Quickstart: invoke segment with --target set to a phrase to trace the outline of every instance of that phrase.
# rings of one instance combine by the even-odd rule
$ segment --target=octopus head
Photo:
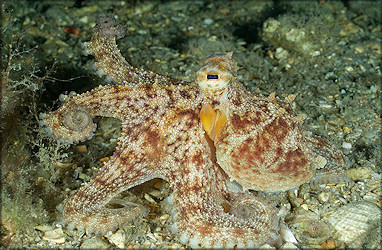
[[[216,160],[220,167],[227,173],[231,180],[237,181],[243,188],[269,192],[284,191],[295,187],[312,179],[315,173],[315,160],[309,146],[304,138],[300,119],[295,115],[289,105],[294,96],[289,97],[285,100],[281,100],[272,94],[268,97],[259,96],[255,98],[252,94],[243,90],[242,86],[236,79],[237,64],[232,58],[232,52],[225,55],[214,55],[206,59],[203,66],[196,72],[196,80],[206,100],[200,111],[200,120],[207,135],[212,142]]]
[[[204,128],[210,138],[213,140],[219,135],[225,125],[226,119],[225,113],[219,110],[214,110],[210,103],[214,101],[221,102],[225,97],[230,85],[236,76],[237,68],[237,64],[232,57],[232,52],[225,54],[219,54],[210,56],[205,59],[201,68],[196,73],[195,81],[199,86],[203,94],[209,101],[205,104],[203,106],[200,112],[200,118]]]
[[[196,73],[195,81],[197,82],[203,93],[207,96],[213,97],[215,99],[220,99],[223,93],[225,93],[228,88],[230,82],[236,75],[237,67],[237,63],[232,58],[232,52],[230,52],[225,55],[221,54],[213,55],[209,57],[204,60],[203,65]]]

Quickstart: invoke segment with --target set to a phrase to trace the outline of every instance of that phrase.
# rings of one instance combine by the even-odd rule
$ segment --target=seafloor
[[[350,181],[316,185],[304,184],[297,191],[272,194],[258,193],[262,197],[288,210],[285,220],[297,240],[296,244],[288,243],[283,247],[314,247],[321,248],[352,247],[381,248],[381,175],[382,171],[381,152],[381,1],[157,1],[2,1],[1,8],[1,234],[1,247],[65,248],[74,247],[104,248],[111,247],[153,247],[157,248],[184,247],[170,231],[171,218],[168,206],[164,200],[172,191],[165,181],[155,180],[125,192],[122,197],[147,205],[152,210],[148,216],[102,237],[97,237],[70,230],[60,224],[61,216],[56,208],[82,185],[95,176],[106,158],[113,153],[120,131],[119,121],[97,117],[98,129],[94,139],[75,145],[67,145],[56,141],[39,126],[38,114],[56,109],[59,105],[59,94],[72,91],[81,93],[101,84],[109,84],[92,69],[94,58],[82,55],[81,43],[89,40],[97,16],[101,13],[113,14],[119,24],[126,24],[130,27],[127,36],[118,42],[121,52],[132,65],[159,73],[191,80],[202,59],[209,55],[233,51],[233,56],[240,66],[238,78],[249,90],[267,95],[274,92],[279,96],[293,94],[297,96],[292,104],[296,113],[305,117],[305,128],[327,139],[345,154],[349,167],[348,174]]]

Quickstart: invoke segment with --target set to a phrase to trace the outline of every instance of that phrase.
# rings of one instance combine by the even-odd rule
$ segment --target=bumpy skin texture
[[[293,97],[281,100],[273,95],[266,97],[248,93],[236,79],[237,64],[232,58],[232,53],[211,56],[205,60],[204,64],[196,74],[195,82],[189,83],[134,68],[123,58],[116,46],[115,37],[120,37],[123,30],[117,26],[112,18],[104,16],[98,20],[92,40],[85,44],[86,52],[95,56],[97,69],[118,84],[99,87],[79,95],[64,96],[62,106],[57,111],[41,116],[43,122],[56,138],[76,143],[90,138],[95,128],[91,117],[98,116],[116,117],[122,121],[122,133],[112,158],[107,162],[98,175],[66,202],[63,209],[65,220],[70,226],[101,234],[114,229],[134,219],[131,214],[147,214],[147,209],[140,205],[129,203],[123,208],[113,209],[106,206],[118,193],[154,178],[162,178],[169,182],[174,191],[169,200],[173,207],[173,232],[179,232],[179,240],[192,246],[251,247],[266,243],[280,245],[278,210],[273,205],[254,196],[245,190],[280,191],[289,189],[311,180],[317,167],[325,170],[329,166],[332,171],[341,176],[345,167],[343,156],[323,140],[303,131],[301,127],[301,119],[293,114],[289,104]]]

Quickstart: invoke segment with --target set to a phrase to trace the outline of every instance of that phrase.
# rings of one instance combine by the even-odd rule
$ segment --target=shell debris
[[[63,232],[62,228],[59,228],[54,230],[48,231],[47,230],[42,238],[44,240],[45,240],[57,243],[64,243],[65,241],[64,233]]]
[[[377,206],[371,203],[362,201],[346,204],[338,209],[328,217],[328,222],[336,231],[334,237],[341,241],[345,243],[349,243],[354,240],[361,235],[368,232],[370,229],[372,224],[380,220],[381,216],[381,209]]]
[[[104,236],[108,239],[108,241],[114,245],[119,248],[124,248],[125,246],[125,241],[126,237],[124,231],[121,229],[114,233],[110,233],[110,232]]]

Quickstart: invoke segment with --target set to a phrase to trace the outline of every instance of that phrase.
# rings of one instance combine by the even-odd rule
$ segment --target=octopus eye
[[[213,75],[207,75],[207,79],[209,80],[210,79],[219,79],[219,76],[215,74]]]
[[[91,124],[92,124],[92,119],[90,115],[86,112],[82,110],[74,110],[65,114],[63,118],[64,120],[64,126],[69,129],[75,131],[79,131],[84,129]]]

